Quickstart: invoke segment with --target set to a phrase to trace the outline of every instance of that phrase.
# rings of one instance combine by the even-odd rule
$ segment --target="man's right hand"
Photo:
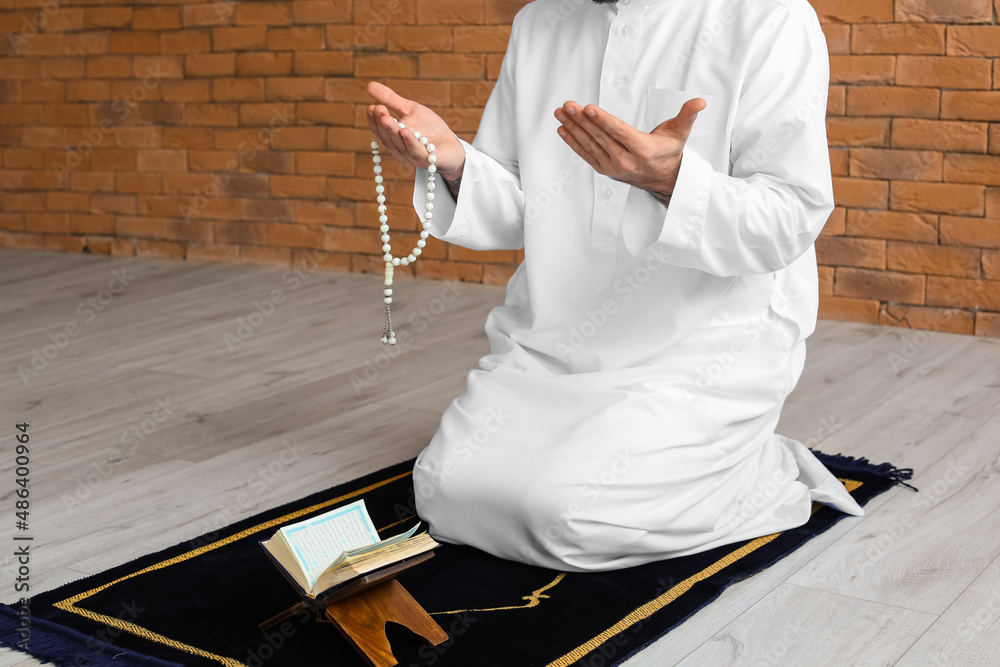
[[[444,120],[428,107],[402,97],[385,85],[372,80],[367,86],[367,92],[378,102],[368,107],[368,121],[373,134],[384,147],[388,148],[393,157],[402,163],[424,168],[429,166],[427,149],[415,136],[411,128],[415,128],[435,146],[436,163],[437,171],[445,178],[456,180],[461,177],[465,161],[465,150],[457,137]],[[407,126],[401,129],[393,118]]]

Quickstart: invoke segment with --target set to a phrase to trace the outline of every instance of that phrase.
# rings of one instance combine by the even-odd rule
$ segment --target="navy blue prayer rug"
[[[224,528],[30,598],[30,655],[61,666],[119,667],[132,665],[226,667],[365,667],[365,662],[323,616],[302,612],[267,631],[258,631],[258,624],[300,601],[297,595],[257,545],[281,526],[363,497],[382,538],[414,526],[412,459],[251,517]],[[503,560],[467,546],[442,544],[430,560],[400,574],[399,581],[450,636],[436,647],[397,623],[387,623],[387,636],[401,667],[615,666],[658,639],[718,597],[728,585],[765,569],[848,515],[816,502],[810,520],[801,527],[692,555],[609,572],[569,573]],[[862,506],[875,496],[912,477],[912,470],[812,450]],[[18,604],[0,606],[0,645],[11,647],[20,642]]]

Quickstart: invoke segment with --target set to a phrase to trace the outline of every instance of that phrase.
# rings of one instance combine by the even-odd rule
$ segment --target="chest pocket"
[[[706,108],[699,113],[687,142],[688,146],[712,164],[714,170],[728,175],[731,173],[729,155],[729,121],[731,102],[730,98],[726,97],[702,94],[694,91],[686,91],[663,88],[647,88],[644,131],[649,132],[659,124],[676,116],[686,101],[699,97],[705,100],[707,104]]]

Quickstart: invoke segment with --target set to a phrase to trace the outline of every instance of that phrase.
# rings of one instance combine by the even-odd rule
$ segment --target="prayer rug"
[[[30,598],[28,653],[61,666],[120,667],[124,666],[261,667],[365,667],[365,662],[325,618],[304,612],[262,633],[256,626],[300,600],[258,544],[281,526],[362,498],[383,539],[409,528],[415,523],[412,459],[245,519],[224,528]],[[399,581],[450,636],[436,647],[397,623],[387,623],[387,636],[401,667],[437,665],[441,667],[615,666],[669,632],[719,596],[729,585],[765,569],[848,515],[816,502],[810,520],[801,527],[692,555],[609,572],[567,573],[501,559],[467,546],[442,544],[430,560],[400,574]],[[912,470],[812,450],[863,507],[874,496],[912,477]],[[11,647],[20,642],[18,604],[0,606],[0,645]]]

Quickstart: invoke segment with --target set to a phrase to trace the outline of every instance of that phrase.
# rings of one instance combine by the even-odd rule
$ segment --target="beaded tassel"
[[[384,294],[386,298],[386,321],[382,339],[383,344],[387,343],[392,344],[396,343],[395,335],[391,323],[390,307],[392,290],[389,286],[392,284],[393,270],[393,265],[391,261],[387,261],[385,272],[385,285],[387,286],[384,290]]]
[[[426,243],[426,239],[429,234],[428,229],[431,224],[434,194],[436,165],[435,146],[417,132],[413,131],[414,135],[427,149],[429,153],[428,159],[427,192],[423,225],[417,245],[408,256],[397,258],[392,256],[391,249],[384,191],[380,154],[377,139],[371,141],[377,196],[382,246],[386,263],[385,275],[384,302],[386,306],[386,321],[381,341],[384,344],[396,345],[396,339],[391,322],[390,305],[392,301],[392,282],[394,265],[405,265],[416,261]],[[398,126],[402,129],[406,125],[397,121]]]

